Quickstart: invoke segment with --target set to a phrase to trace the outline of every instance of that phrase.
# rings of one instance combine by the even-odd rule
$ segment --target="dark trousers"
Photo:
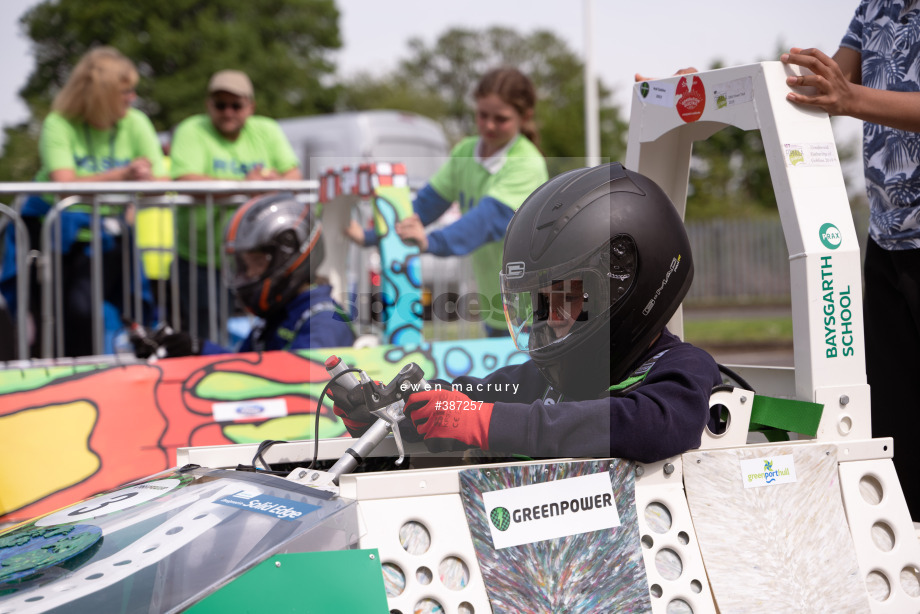
[[[81,356],[94,354],[93,347],[93,321],[91,271],[91,261],[86,244],[76,243],[70,253],[62,259],[64,339],[64,356]],[[102,278],[103,300],[114,305],[123,313],[124,308],[122,275],[123,271],[120,238],[115,250],[103,254],[103,271]]]
[[[864,310],[867,374],[871,391],[872,437],[894,437],[893,461],[913,520],[920,520],[920,481],[915,476],[920,459],[920,449],[915,440],[920,434],[920,332],[920,249],[893,251],[883,250],[870,237],[866,253]]]
[[[70,251],[61,258],[61,274],[63,314],[63,350],[58,352],[62,356],[74,357],[94,354],[93,343],[93,319],[91,285],[91,260],[87,243],[77,242],[71,246]],[[115,238],[115,249],[103,253],[102,269],[103,299],[123,311],[123,272],[121,248],[121,238]],[[32,267],[29,282],[29,309],[34,325],[35,335],[29,351],[31,357],[41,357],[43,328],[42,323],[42,293],[53,289],[39,285],[37,271]],[[33,217],[24,217],[24,221],[29,232],[30,244],[37,249],[40,244],[41,221]]]
[[[0,361],[7,361],[17,359],[17,342],[16,329],[11,315],[6,306],[5,300],[0,295]]]

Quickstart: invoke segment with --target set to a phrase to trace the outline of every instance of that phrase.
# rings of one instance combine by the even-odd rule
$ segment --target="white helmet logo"
[[[509,279],[517,279],[523,277],[525,270],[525,263],[522,261],[517,261],[515,262],[510,262],[506,264],[506,270],[505,277]]]

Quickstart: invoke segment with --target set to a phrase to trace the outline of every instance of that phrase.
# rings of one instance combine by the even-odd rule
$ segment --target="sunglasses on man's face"
[[[244,104],[240,102],[234,102],[230,103],[221,101],[217,101],[212,103],[217,111],[223,111],[229,107],[235,111],[239,111],[243,109]]]

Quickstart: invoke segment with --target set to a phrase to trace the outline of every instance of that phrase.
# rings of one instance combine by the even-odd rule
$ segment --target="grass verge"
[[[703,346],[784,345],[792,344],[792,316],[779,316],[777,317],[729,318],[707,319],[685,319],[684,324],[685,339],[692,344]]]

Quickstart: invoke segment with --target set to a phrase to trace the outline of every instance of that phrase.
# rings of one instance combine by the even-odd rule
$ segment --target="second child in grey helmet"
[[[316,274],[324,255],[322,225],[314,217],[310,206],[297,201],[290,192],[256,196],[238,208],[227,225],[224,238],[224,251],[227,257],[226,280],[228,286],[246,310],[260,318],[240,348],[240,352],[302,349],[351,346],[355,339],[347,313],[332,299],[329,282]],[[185,331],[169,334],[155,340],[169,357],[197,354],[216,354],[230,351],[208,340],[199,340]]]
[[[653,181],[616,163],[562,173],[535,190],[510,220],[503,252],[501,283],[507,321],[516,346],[531,356],[524,364],[503,367],[484,379],[461,377],[434,390],[412,393],[405,412],[433,450],[475,447],[495,453],[525,454],[534,457],[582,456],[619,457],[651,463],[699,446],[703,430],[712,419],[708,401],[713,388],[722,382],[718,366],[708,353],[673,336],[665,326],[688,291],[693,277],[693,263],[686,231],[673,203]],[[347,423],[354,435],[362,429]]]

